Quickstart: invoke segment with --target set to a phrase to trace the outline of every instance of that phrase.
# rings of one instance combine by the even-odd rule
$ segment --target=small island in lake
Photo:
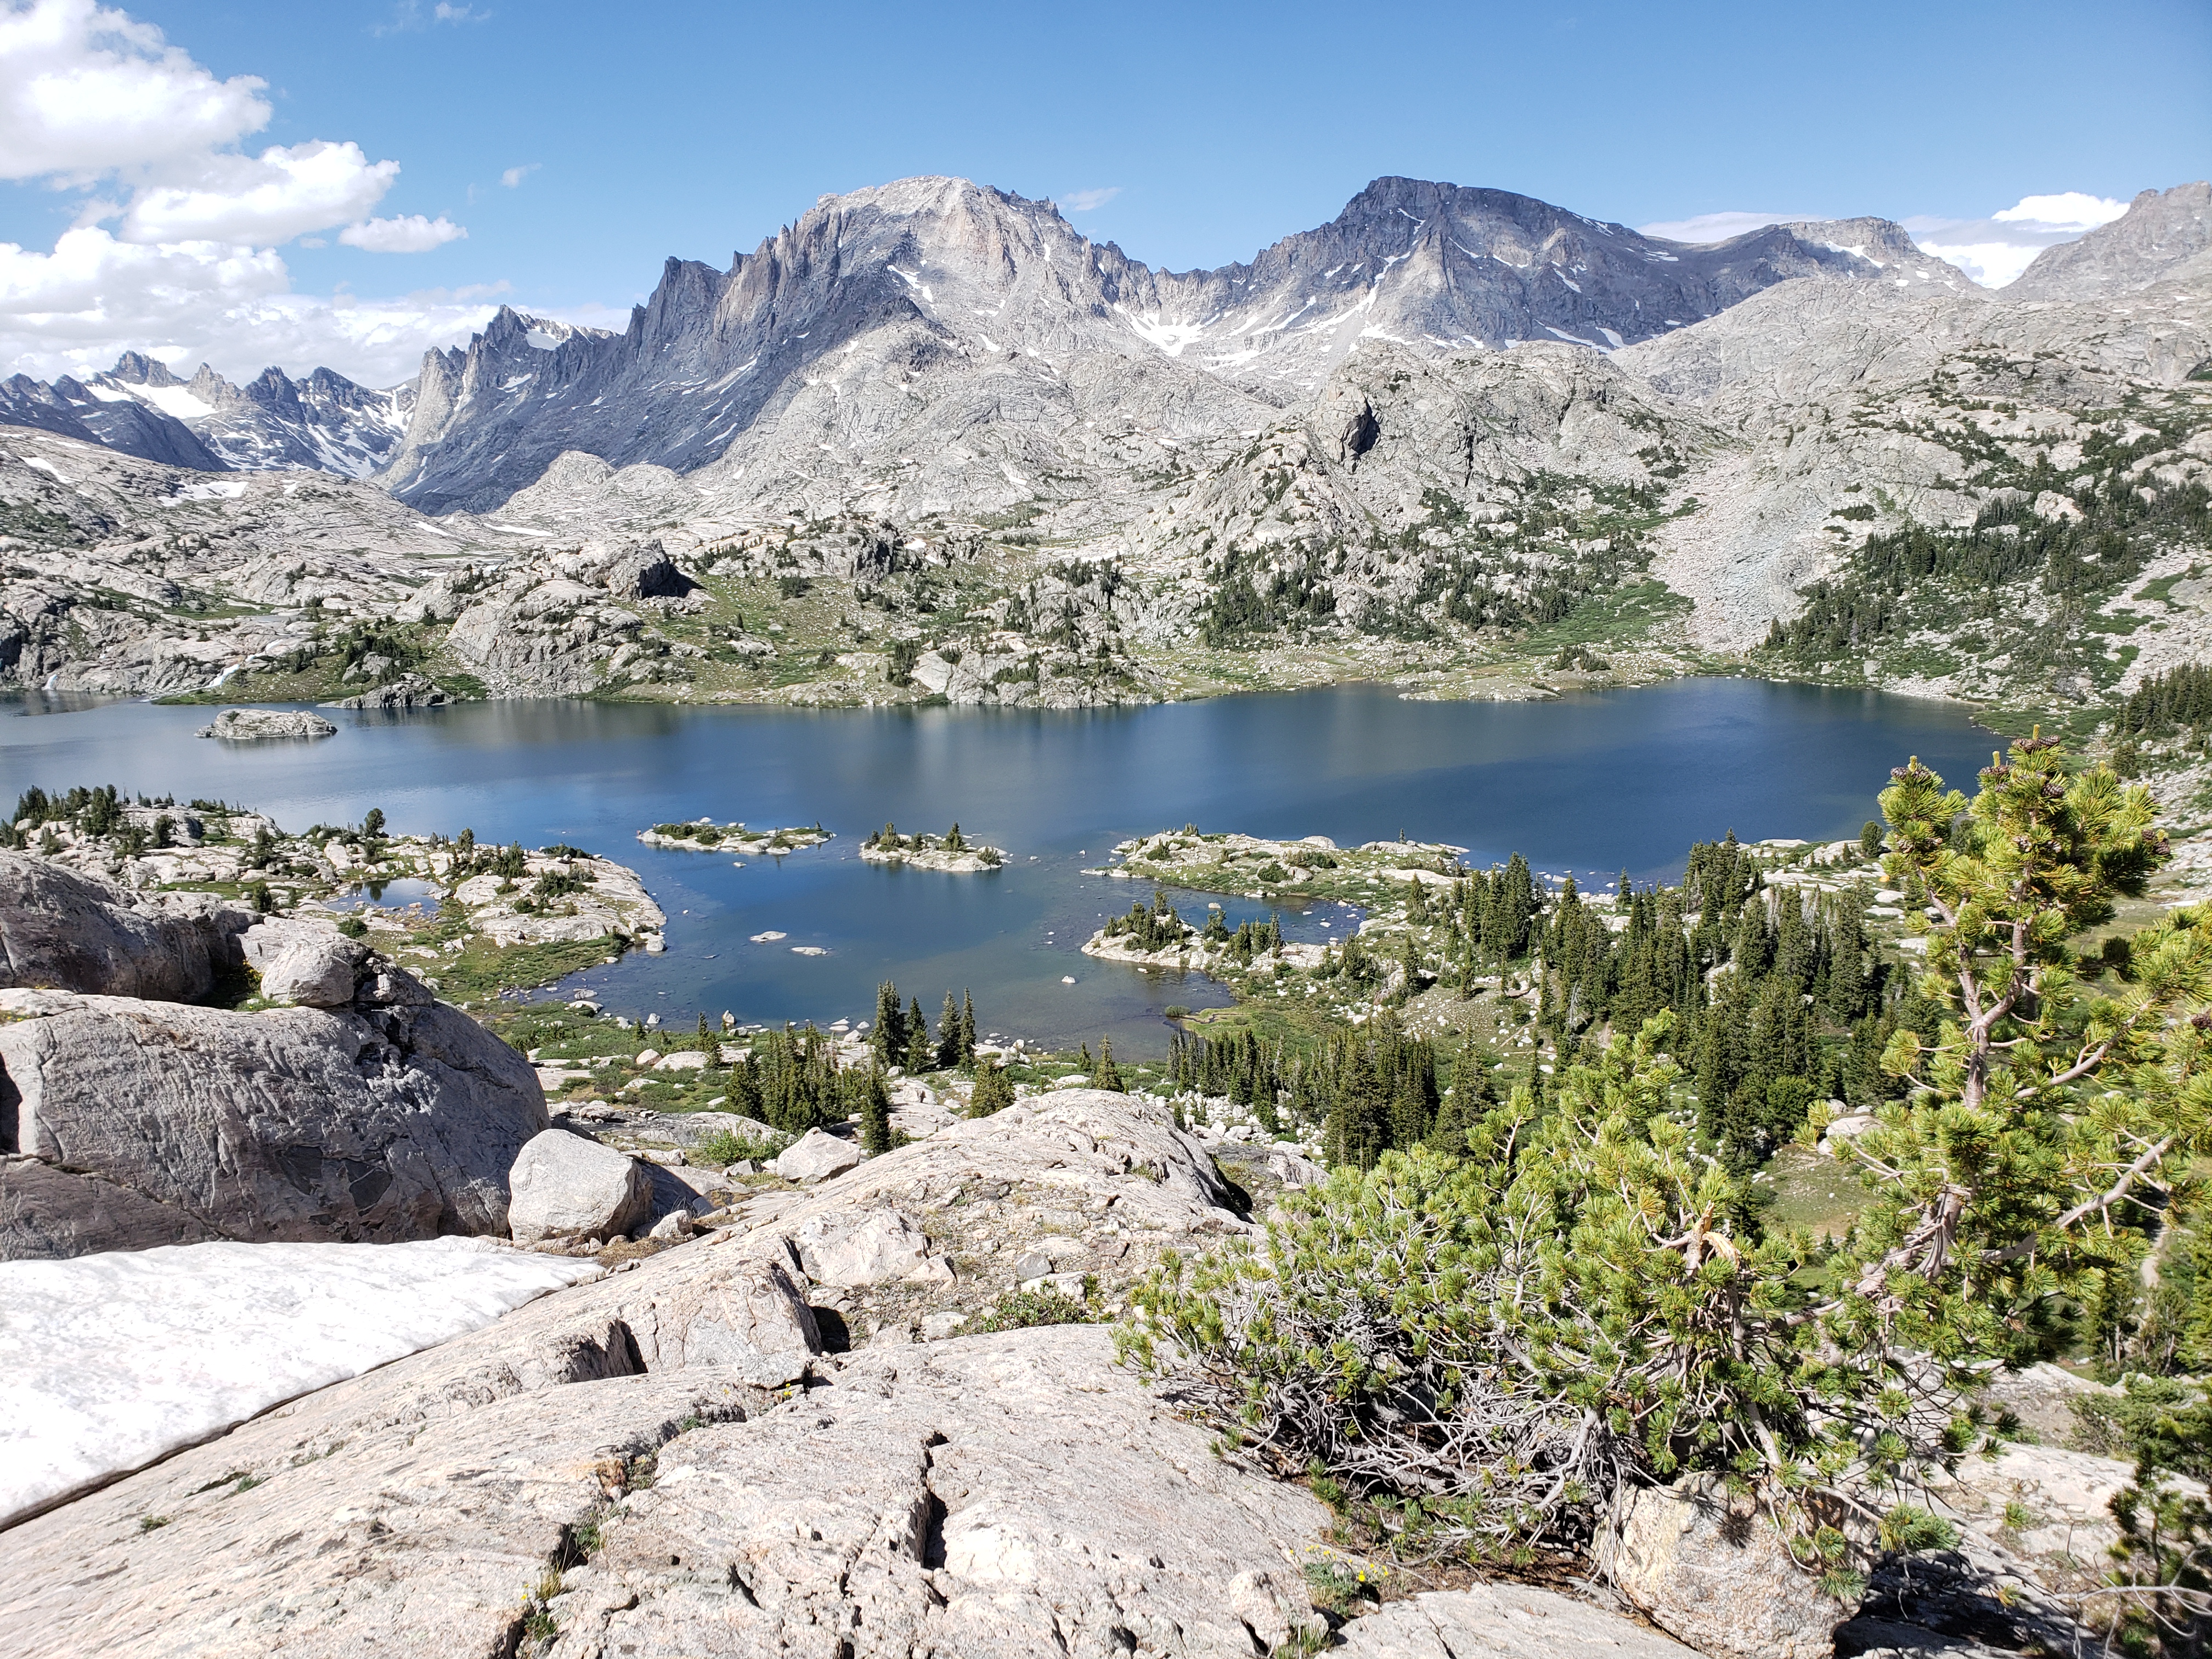
[[[198,730],[196,736],[235,741],[252,741],[322,738],[336,734],[337,726],[318,714],[305,711],[233,708],[224,709],[210,725]]]
[[[835,836],[818,824],[754,830],[740,822],[720,825],[708,817],[686,823],[662,823],[639,832],[636,838],[646,845],[678,850],[737,852],[750,855],[780,855],[825,843]]]
[[[1402,840],[1370,842],[1355,848],[1340,848],[1327,837],[1316,836],[1298,840],[1272,840],[1237,833],[1204,833],[1189,827],[1121,842],[1115,849],[1122,861],[1091,873],[1149,881],[1158,884],[1251,896],[1342,900],[1370,907],[1381,889],[1402,890],[1410,884],[1446,885],[1468,872],[1459,860],[1465,848]]]
[[[861,856],[871,862],[897,864],[951,873],[969,873],[997,869],[1005,862],[1005,849],[967,840],[957,822],[943,837],[923,834],[902,836],[888,822],[862,844]]]

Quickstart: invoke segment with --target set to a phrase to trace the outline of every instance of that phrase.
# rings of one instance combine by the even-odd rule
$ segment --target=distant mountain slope
[[[412,384],[381,392],[365,388],[329,369],[319,368],[298,382],[275,367],[239,387],[204,363],[189,381],[179,379],[159,361],[126,353],[112,370],[91,382],[95,396],[111,392],[148,403],[179,419],[222,461],[240,470],[307,469],[368,478],[386,465],[399,440],[414,399]]]
[[[49,385],[19,374],[0,383],[0,422],[33,427],[152,462],[204,471],[224,471],[226,463],[213,455],[188,428],[168,413],[123,394],[105,395],[67,375]]]
[[[2212,183],[2199,180],[2164,191],[2147,190],[2137,195],[2123,217],[2093,230],[2077,240],[2044,249],[2017,280],[2001,291],[2009,300],[2087,300],[2126,293],[2184,276],[2212,276]]]
[[[381,471],[398,446],[415,397],[413,382],[386,391],[369,390],[325,368],[297,382],[274,367],[240,388],[204,364],[189,381],[178,377],[161,361],[125,352],[112,370],[82,380],[64,376],[48,385],[20,375],[0,384],[0,420],[39,427],[158,463],[210,471],[309,470],[365,479]]]

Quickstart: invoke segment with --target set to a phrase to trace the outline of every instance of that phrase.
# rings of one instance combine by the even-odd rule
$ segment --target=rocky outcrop
[[[788,1278],[726,1244],[691,1243],[586,1285],[547,1295],[491,1326],[273,1410],[228,1434],[0,1534],[0,1615],[21,1659],[105,1651],[211,1656],[512,1653],[527,1635],[548,1656],[821,1653],[859,1659],[1032,1659],[1038,1652],[1244,1659],[1324,1639],[1304,1568],[1326,1557],[1327,1513],[1306,1494],[1212,1455],[1207,1437],[1117,1365],[1105,1330],[1075,1325],[823,1357]],[[1510,1585],[1398,1601],[1342,1629],[1346,1651],[1374,1659],[1576,1654],[1678,1659],[1683,1651],[1658,1634],[1558,1594]]]
[[[671,651],[667,642],[643,635],[644,617],[635,607],[658,602],[680,603],[696,586],[655,539],[587,544],[532,556],[491,574],[473,567],[435,578],[402,610],[403,619],[450,623],[446,645],[453,658],[500,695],[577,695],[601,689],[612,682],[651,679],[656,663]]]
[[[646,1218],[653,1205],[653,1182],[642,1167],[627,1154],[566,1130],[547,1129],[524,1146],[510,1172],[509,1225],[514,1238],[520,1243],[577,1243],[617,1239]]]
[[[241,741],[317,738],[336,734],[337,726],[310,712],[240,708],[224,709],[211,724],[195,733],[199,737]]]
[[[221,971],[243,959],[238,940],[256,919],[245,907],[204,895],[141,896],[98,878],[64,869],[32,854],[0,850],[0,987],[52,989],[169,1001],[190,1001],[206,996]]]
[[[0,1170],[0,1259],[64,1256],[185,1237],[389,1242],[453,1233],[503,1234],[507,1227],[508,1172],[523,1145],[548,1127],[542,1093],[527,1061],[463,1013],[438,1002],[410,975],[368,961],[347,1003],[246,1013],[116,997],[20,989],[0,994],[0,1150],[14,1155]]]
[[[1128,1095],[1073,1088],[1029,1097],[987,1118],[955,1120],[922,1139],[866,1160],[819,1185],[755,1195],[738,1207],[738,1249],[817,1277],[817,1302],[854,1343],[947,1336],[985,1321],[1008,1291],[1049,1288],[1102,1314],[1119,1307],[1130,1283],[1170,1249],[1191,1251],[1247,1227],[1236,1193],[1198,1142],[1176,1127],[1168,1109]]]
[[[1674,1489],[1631,1488],[1617,1505],[1599,1556],[1607,1579],[1652,1621],[1712,1659],[1832,1659],[1836,1631],[1856,1610],[1822,1593],[1817,1576],[1795,1559],[1779,1532],[1753,1504],[1731,1503],[1711,1477],[1690,1477]]]
[[[944,1336],[954,1325],[864,1316],[854,1295],[985,1296],[1042,1274],[1075,1299],[1085,1290],[1047,1270],[1091,1263],[1103,1297],[1162,1246],[1243,1227],[1203,1153],[1142,1101],[1097,1091],[1066,1091],[949,1127],[812,1190],[760,1192],[715,1218],[719,1230],[535,1301],[489,1326],[246,1420],[229,1433],[0,1532],[0,1617],[22,1659],[108,1651],[210,1656],[542,1653],[550,1659],[666,1659],[705,1653],[849,1656],[849,1659],[1029,1659],[1040,1652],[1186,1659],[1314,1650],[1330,1638],[1309,1587],[1346,1574],[1326,1511],[1303,1490],[1255,1474],[1115,1362],[1111,1332],[1093,1323]],[[1335,1631],[1341,1651],[1366,1659],[1552,1658],[1683,1659],[1688,1650],[1658,1630],[1554,1591],[1484,1584],[1394,1600]],[[1735,1545],[1698,1536],[1688,1553],[1700,1567],[1742,1569]]]
[[[455,701],[452,696],[423,675],[410,672],[390,683],[356,696],[325,703],[325,707],[389,713],[446,706]]]

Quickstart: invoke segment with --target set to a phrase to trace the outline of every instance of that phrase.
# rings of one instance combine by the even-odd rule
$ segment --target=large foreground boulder
[[[389,967],[368,969],[352,1001],[342,1006],[283,1008],[253,1013],[63,992],[0,990],[0,1260],[62,1256],[198,1238],[387,1243],[453,1233],[499,1235],[507,1231],[508,1172],[524,1145],[548,1127],[543,1096],[527,1060],[459,1011],[436,1002],[416,980]]]
[[[801,1184],[831,1179],[856,1167],[864,1158],[862,1150],[849,1141],[826,1133],[819,1128],[810,1128],[806,1133],[772,1160],[770,1167],[781,1177]]]
[[[241,959],[237,939],[255,921],[252,911],[204,895],[138,896],[107,881],[69,870],[32,854],[0,850],[0,987],[52,989],[173,1001],[191,1001],[207,996],[221,970]]]
[[[547,1129],[523,1146],[510,1172],[509,1224],[514,1240],[522,1243],[580,1243],[594,1239],[608,1241],[626,1234],[647,1218],[653,1206],[653,1185],[647,1171],[631,1156],[566,1130]]]
[[[1731,1502],[1713,1477],[1692,1476],[1668,1489],[1632,1488],[1625,1492],[1601,1549],[1601,1565],[1614,1586],[1653,1622],[1713,1659],[1832,1659],[1836,1631],[1856,1609],[1821,1592],[1817,1576],[1796,1561],[1782,1535],[1755,1505]]]

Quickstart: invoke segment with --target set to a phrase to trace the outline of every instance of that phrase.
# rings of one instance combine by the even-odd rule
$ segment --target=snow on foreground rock
[[[544,1292],[598,1276],[593,1264],[504,1249],[487,1240],[448,1238],[390,1245],[200,1243],[46,1261],[0,1262],[0,1527],[68,1495],[213,1436],[281,1402],[475,1329]]]

